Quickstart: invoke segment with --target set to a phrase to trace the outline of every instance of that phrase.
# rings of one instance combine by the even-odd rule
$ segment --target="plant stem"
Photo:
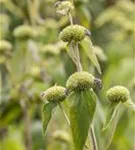
[[[92,124],[91,123],[90,133],[89,131],[89,136],[91,148],[93,150],[98,150],[98,148],[95,134],[94,129]]]
[[[106,149],[108,149],[109,148],[113,138],[116,128],[118,120],[119,112],[118,108],[115,115],[115,120],[114,120],[112,129],[110,134],[108,138],[107,137],[108,141],[107,139],[107,144]]]
[[[75,64],[77,68],[78,73],[79,72],[83,70],[80,60],[80,56],[78,47],[78,43],[75,43],[75,45],[72,41],[71,45],[72,43],[71,48],[71,55],[69,51],[69,55]],[[93,127],[92,123],[91,125],[90,132],[90,139],[93,139],[91,140],[92,144],[91,142],[93,148],[91,149],[94,150],[98,150],[97,143]],[[71,26],[72,24],[73,26],[73,19],[71,13],[68,13],[69,18]],[[87,149],[87,147],[85,144],[85,149]],[[64,117],[67,118],[67,116]]]
[[[71,127],[69,119],[66,113],[61,104],[60,102],[59,104],[60,110],[61,110],[64,116],[67,123],[69,127]]]
[[[68,13],[69,20],[71,25],[73,25],[73,19],[71,13]]]
[[[78,71],[82,71],[82,66],[80,60],[79,50],[78,47],[78,43],[71,42],[69,45],[68,54],[76,66],[77,70]]]
[[[23,118],[24,122],[24,131],[25,141],[25,145],[27,150],[32,150],[32,144],[31,129],[31,124],[29,112],[28,105],[24,99],[23,100],[22,99],[20,103],[22,108],[23,114],[24,120]]]

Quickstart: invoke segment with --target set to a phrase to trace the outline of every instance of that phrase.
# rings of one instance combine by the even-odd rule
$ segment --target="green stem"
[[[83,70],[80,60],[80,56],[78,47],[78,43],[75,43],[75,45],[72,41],[71,46],[71,51],[70,49],[71,53],[71,55],[69,51],[69,55],[75,64],[77,68],[77,71],[82,71]],[[92,144],[93,149],[91,150],[98,150],[97,143],[93,127],[93,125],[91,125],[90,134],[90,139],[93,139],[89,142]],[[72,24],[73,26],[73,19],[71,14],[69,12],[68,14],[71,26]],[[87,148],[87,146],[85,145],[86,150]]]
[[[106,146],[107,144],[106,149],[108,149],[109,148],[111,143],[114,136],[114,135],[116,128],[118,120],[119,112],[119,110],[117,110],[115,115],[115,119],[113,123],[113,126],[110,134],[108,138],[107,137],[108,141],[107,139],[107,143]]]
[[[73,25],[73,19],[71,13],[68,13],[69,20],[71,25]]]
[[[80,56],[78,46],[78,42],[75,46],[75,50],[74,48],[76,56],[76,63],[77,69],[78,71],[82,71],[82,66],[80,60]]]
[[[71,127],[69,119],[66,113],[61,104],[60,102],[59,104],[60,110],[61,110],[67,123],[69,127]]]
[[[93,150],[98,150],[98,148],[95,134],[93,125],[91,125],[90,132],[89,131],[89,136],[91,148]]]
[[[26,99],[25,101],[24,99],[20,101],[20,102],[22,109],[23,115],[24,119],[23,117],[24,125],[24,129],[25,143],[26,150],[32,150],[32,143],[31,128],[31,121],[29,111],[28,105]]]

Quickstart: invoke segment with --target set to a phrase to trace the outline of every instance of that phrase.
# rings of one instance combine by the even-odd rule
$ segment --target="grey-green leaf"
[[[43,131],[44,135],[45,135],[48,124],[52,116],[52,112],[54,108],[55,108],[57,104],[55,103],[48,103],[43,105],[42,114],[42,119],[43,127]]]
[[[75,91],[71,97],[74,103],[73,104],[70,109],[70,116],[71,128],[74,142],[75,148],[75,150],[83,150],[83,148],[85,144],[88,134],[88,132],[90,125],[92,122],[96,106],[96,97],[93,92],[94,91],[89,90],[89,91],[76,92]]]
[[[89,58],[93,64],[97,69],[100,74],[101,74],[101,70],[100,66],[98,62],[98,60],[94,51],[95,51],[94,48],[94,47],[91,41],[87,36],[85,39],[80,42],[80,44],[82,47],[86,54]]]
[[[107,129],[110,125],[112,121],[115,117],[116,116],[116,112],[120,103],[114,103],[110,102],[106,108],[106,118],[105,123],[103,127],[103,131]]]

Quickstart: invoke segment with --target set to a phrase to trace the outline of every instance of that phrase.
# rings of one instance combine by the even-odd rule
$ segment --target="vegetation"
[[[65,0],[61,1],[51,0],[24,0],[20,1],[14,0],[0,0],[0,149],[3,150],[94,150],[135,150],[135,64],[135,5],[134,0],[104,0],[100,1],[84,0]]]

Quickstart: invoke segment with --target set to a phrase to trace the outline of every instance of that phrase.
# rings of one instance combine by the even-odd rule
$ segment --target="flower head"
[[[42,94],[44,99],[48,101],[49,102],[59,102],[65,100],[66,96],[67,96],[67,92],[66,88],[65,88],[61,86],[54,86],[52,87],[47,90]]]
[[[56,8],[57,10],[56,9],[57,13],[58,13],[62,15],[66,15],[74,9],[74,8],[73,4],[69,1],[59,1],[55,3]]]
[[[16,38],[21,39],[26,39],[33,38],[35,34],[34,30],[29,26],[27,25],[22,25],[18,27],[14,30],[14,32],[13,33]]]
[[[12,44],[11,46],[10,42],[4,40],[0,40],[0,53],[5,53],[3,52],[10,51],[12,48]]]
[[[82,26],[78,25],[71,25],[69,26],[68,26],[61,31],[59,35],[59,38],[65,42],[69,42],[73,41],[78,42],[82,40],[83,40],[86,35],[87,30]]]
[[[130,99],[130,93],[128,89],[123,86],[115,86],[111,88],[107,91],[107,96],[108,100],[112,101],[113,102],[121,102],[119,101],[124,102]]]
[[[66,85],[68,90],[71,91],[84,91],[82,90],[93,88],[94,84],[94,76],[87,72],[83,71],[81,72],[77,72],[71,75],[68,80]]]

